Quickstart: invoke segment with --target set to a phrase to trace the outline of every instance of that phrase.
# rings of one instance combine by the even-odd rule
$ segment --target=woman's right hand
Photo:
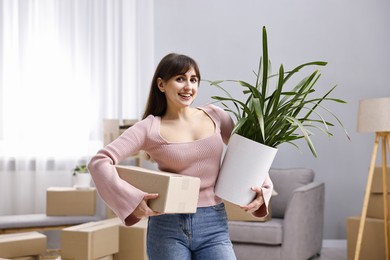
[[[143,199],[140,203],[135,209],[133,213],[134,216],[140,219],[144,217],[161,215],[161,213],[154,211],[147,205],[148,200],[155,199],[160,195],[156,193],[149,193],[151,194],[146,194]]]

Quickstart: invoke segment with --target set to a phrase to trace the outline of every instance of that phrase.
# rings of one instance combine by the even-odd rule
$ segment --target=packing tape
[[[184,190],[189,190],[190,186],[190,182],[189,178],[184,178],[186,177],[182,178],[181,189]]]

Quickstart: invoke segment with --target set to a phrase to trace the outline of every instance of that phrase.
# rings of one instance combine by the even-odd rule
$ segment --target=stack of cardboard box
[[[109,259],[113,259],[113,255],[119,252],[119,227],[117,221],[113,219],[99,221],[86,223],[66,228],[61,231],[61,259],[66,260],[82,260]]]
[[[383,184],[382,177],[382,167],[375,167],[374,173],[368,205],[367,214],[361,247],[360,255],[360,259],[386,259],[385,250],[384,220]],[[355,216],[347,218],[347,237],[348,259],[350,260],[354,259],[356,245],[360,221],[360,216]],[[387,186],[390,187],[390,167],[387,170],[387,179],[388,183]],[[389,202],[390,194],[387,194]]]
[[[62,229],[60,235],[61,239],[60,244],[61,260],[125,260],[132,259],[147,260],[146,251],[146,241],[147,219],[143,219],[138,223],[130,227],[125,226],[118,217],[109,219],[81,224]],[[163,213],[192,213],[196,212],[199,194],[200,182],[199,178],[170,173],[156,171],[134,166],[117,166],[119,176],[136,187],[146,192],[158,193],[159,197],[148,205],[154,210]],[[94,215],[96,210],[96,188],[83,189],[52,187],[47,189],[47,202],[46,213],[50,216],[57,216]],[[39,259],[38,255],[46,253],[46,236],[36,232],[5,235],[0,236],[0,257],[7,258],[25,257],[17,260],[26,260]]]
[[[138,223],[130,227],[125,226],[118,218],[112,218],[110,219],[87,223],[63,229],[61,232],[61,260],[127,260],[132,259],[143,260],[147,260],[146,249],[146,243],[147,219],[143,219]]]
[[[147,260],[146,251],[146,241],[147,219],[143,219],[138,223],[128,228],[116,217],[100,221],[87,223],[63,229],[61,232],[61,258],[65,260],[104,260],[108,259],[123,260],[133,259],[142,260]],[[130,183],[134,186],[146,192],[155,193],[159,194],[158,198],[150,202],[149,206],[154,210],[163,213],[192,213],[196,212],[199,194],[200,180],[201,179],[177,174],[156,171],[135,166],[116,166],[120,178]]]

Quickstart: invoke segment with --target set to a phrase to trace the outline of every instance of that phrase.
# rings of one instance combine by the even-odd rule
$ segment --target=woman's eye
[[[180,82],[184,81],[184,78],[183,77],[179,77],[175,79],[177,80],[176,81]]]
[[[197,83],[198,81],[198,79],[196,78],[191,78],[191,82],[193,83]]]

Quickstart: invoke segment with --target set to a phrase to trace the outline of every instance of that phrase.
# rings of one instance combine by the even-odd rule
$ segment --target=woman
[[[126,225],[132,225],[144,217],[149,217],[147,241],[147,252],[150,260],[195,259],[221,259],[225,260],[236,259],[228,233],[226,214],[222,200],[215,195],[214,188],[219,171],[221,158],[224,146],[228,140],[234,125],[228,113],[214,105],[208,105],[196,108],[190,107],[196,97],[201,77],[198,66],[194,60],[187,56],[172,53],[163,58],[156,69],[152,82],[149,97],[143,119],[127,130],[118,138],[97,153],[91,160],[88,166],[100,195],[109,206]],[[158,197],[158,194],[148,194],[132,186],[119,178],[114,165],[140,150],[146,151],[157,164],[161,171],[171,172],[200,178],[201,184],[197,212],[193,214],[161,214],[150,209],[147,202]],[[268,214],[268,204],[272,189],[272,183],[269,177],[261,187],[252,187],[257,194],[255,200],[248,205],[242,206],[242,209],[260,217]]]

